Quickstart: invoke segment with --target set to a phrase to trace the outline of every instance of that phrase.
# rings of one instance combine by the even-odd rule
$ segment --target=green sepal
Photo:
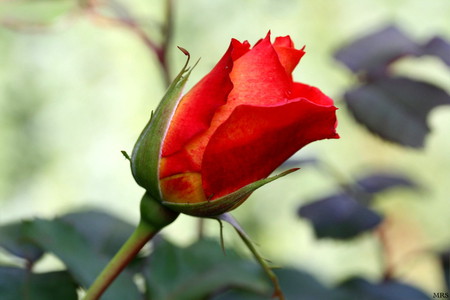
[[[286,300],[280,286],[279,281],[272,269],[268,264],[266,259],[264,259],[255,246],[248,235],[232,215],[228,213],[223,214],[216,217],[219,222],[224,221],[230,224],[236,231],[247,247],[252,253],[254,257],[258,262],[270,280],[272,281],[274,288],[273,298],[277,298],[280,300]],[[293,170],[293,169],[286,171],[288,172]]]
[[[181,94],[184,87],[193,68],[188,68],[189,58],[189,54],[185,49],[180,49],[184,54],[188,56],[186,63],[180,72],[170,85],[167,90],[164,96],[139,137],[134,147],[131,158],[131,167],[133,175],[137,183],[148,191],[157,200],[162,201],[162,198],[159,185],[159,167],[162,145],[164,139],[166,134],[172,117],[181,99]]]
[[[155,199],[147,192],[146,192],[141,200],[140,209],[141,221],[146,224],[158,230],[163,228],[171,223],[178,217],[179,213],[170,209],[163,205],[160,201]]]
[[[197,203],[176,203],[164,201],[162,204],[175,211],[193,216],[204,217],[212,217],[217,216],[232,210],[238,206],[252,193],[257,189],[265,185],[266,184],[293,172],[299,169],[297,168],[293,168],[271,177],[265,178],[247,185],[236,191],[220,198],[208,201]]]

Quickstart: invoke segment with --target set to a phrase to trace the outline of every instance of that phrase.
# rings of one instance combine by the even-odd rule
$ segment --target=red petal
[[[225,84],[232,86],[232,91],[225,95],[224,91],[218,94],[219,99],[211,99],[207,97],[204,104],[201,97],[191,97],[189,93],[183,101],[180,108],[181,112],[177,111],[173,121],[177,124],[172,125],[166,138],[163,156],[167,158],[167,162],[161,164],[160,177],[188,171],[200,172],[204,150],[211,136],[222,123],[226,121],[236,107],[243,104],[254,105],[272,105],[282,103],[286,103],[292,83],[280,62],[277,54],[270,41],[269,35],[252,49],[241,56],[233,63],[229,77],[232,83],[224,79]],[[175,158],[179,155],[187,156],[191,159],[184,166],[192,166],[186,169],[179,163],[180,159]],[[200,122],[199,114],[209,118]],[[180,154],[172,151],[180,151],[182,146],[186,153]],[[170,162],[171,155],[174,156],[174,164]],[[219,105],[226,101],[226,105]],[[219,90],[224,87],[215,87]],[[206,102],[210,100],[212,105]],[[215,113],[213,117],[209,114]],[[193,124],[190,123],[192,117]],[[206,131],[205,126],[209,126]],[[195,130],[195,134],[190,134]]]
[[[277,37],[273,45],[279,57],[281,63],[285,69],[286,73],[291,77],[294,69],[297,65],[302,57],[305,53],[302,48],[298,50],[294,48],[294,44],[289,36],[283,37]]]
[[[270,41],[269,35],[258,43],[255,47],[235,61],[230,76],[233,85],[233,89],[229,94],[226,104],[218,108],[207,131],[206,131],[192,139],[186,147],[187,151],[192,155],[193,161],[195,161],[200,169],[204,150],[211,137],[219,126],[225,122],[233,112],[237,106],[246,105],[267,106],[286,103],[291,92],[292,81],[289,78],[280,62],[277,54]]]
[[[323,93],[318,88],[301,83],[295,82],[294,82],[292,90],[292,98],[305,98],[317,104],[322,105],[333,105],[333,100]]]
[[[170,201],[183,201],[183,194],[191,195],[189,201],[210,198],[214,199],[232,192],[252,182],[266,177],[285,160],[306,144],[319,139],[339,137],[335,131],[336,123],[335,108],[332,104],[332,100],[313,87],[292,82],[291,74],[304,52],[295,49],[290,37],[277,38],[272,46],[269,35],[263,39],[250,51],[248,43],[243,43],[233,40],[227,52],[214,69],[183,98],[173,117],[164,145],[160,172],[161,184],[164,194],[172,195]],[[201,184],[198,182],[201,170]]]
[[[283,37],[279,37],[275,38],[275,40],[273,44],[276,47],[281,47],[294,48],[294,44],[290,36],[285,36]]]
[[[172,154],[179,150],[187,141],[197,134],[207,129],[217,108],[225,103],[228,95],[233,86],[229,78],[229,74],[233,66],[233,61],[241,56],[249,50],[249,44],[246,42],[242,43],[233,39],[226,53],[213,69],[183,97],[171,121],[170,127],[165,138],[163,148],[162,155],[165,156]]]
[[[199,171],[199,169],[193,161],[191,157],[184,148],[172,155],[166,157],[162,157],[160,163],[160,172],[159,174],[160,178],[165,178],[165,177],[184,172],[191,171]]]
[[[267,107],[244,105],[237,107],[227,121],[217,129],[207,146],[204,154],[202,166],[202,179],[206,197],[214,199],[230,193],[252,182],[266,177],[284,161],[308,143],[325,138],[338,138],[335,129],[336,122],[335,107],[318,105],[302,97],[287,104]]]
[[[269,34],[265,39],[261,40],[253,49],[235,61],[230,77],[233,84],[233,89],[226,104],[235,107],[242,104],[257,105],[269,105],[284,102],[288,96],[288,92],[291,87],[291,79],[287,75],[283,67],[275,50],[270,41]]]

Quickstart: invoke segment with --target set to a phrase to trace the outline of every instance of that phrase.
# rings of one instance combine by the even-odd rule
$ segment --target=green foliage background
[[[87,205],[103,208],[134,223],[138,221],[138,204],[143,191],[133,180],[128,163],[121,154],[121,149],[130,152],[141,130],[166,89],[155,58],[136,36],[123,28],[97,23],[75,10],[76,2],[63,1],[7,1],[0,3],[0,95],[0,223],[31,217],[52,217]],[[189,88],[206,73],[223,54],[231,38],[255,42],[271,30],[273,36],[290,35],[298,46],[305,44],[307,53],[293,75],[296,80],[317,86],[338,101],[354,79],[348,71],[331,57],[336,49],[358,36],[393,23],[421,41],[437,33],[450,40],[450,2],[446,0],[364,0],[360,1],[294,0],[216,0],[175,1],[175,32],[170,54],[171,71],[174,75],[183,65],[185,57],[175,48],[176,44],[188,49],[194,59],[201,58],[188,84]],[[448,246],[450,239],[449,199],[450,165],[450,111],[448,107],[437,108],[431,115],[432,134],[428,138],[425,150],[417,151],[386,143],[368,133],[351,118],[342,104],[337,101],[340,140],[322,141],[301,150],[295,157],[303,158],[318,155],[346,180],[361,171],[377,168],[393,168],[407,172],[426,188],[423,193],[395,191],[383,195],[378,204],[380,211],[399,211],[418,222],[426,238],[426,244],[436,248]],[[276,264],[300,266],[328,282],[356,273],[374,277],[381,272],[376,241],[373,236],[365,235],[349,243],[315,239],[309,223],[298,219],[295,213],[298,205],[336,188],[335,179],[307,166],[300,171],[257,191],[235,214],[268,258]],[[421,58],[417,61],[406,60],[395,67],[398,72],[440,84],[450,92],[450,73],[438,59]],[[162,20],[163,0],[135,0],[125,3],[158,40],[157,23]],[[177,244],[188,244],[195,238],[197,225],[193,218],[183,217],[163,232]],[[207,222],[207,235],[218,236],[218,224]],[[239,244],[230,230],[225,237],[227,243]],[[434,292],[438,283],[425,281],[424,287]],[[40,268],[44,269],[56,263],[49,258]],[[32,23],[46,26],[21,26]]]

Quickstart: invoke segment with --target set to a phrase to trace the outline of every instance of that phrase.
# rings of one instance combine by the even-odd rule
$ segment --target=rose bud
[[[226,53],[212,70],[182,98],[180,94],[190,72],[185,67],[172,84],[135,146],[131,160],[134,177],[151,195],[173,210],[196,216],[215,216],[236,208],[257,188],[292,171],[288,171],[276,176],[267,178],[276,168],[301,148],[311,142],[322,139],[337,138],[335,107],[332,100],[315,87],[292,81],[292,72],[305,52],[301,49],[295,49],[290,36],[279,37],[272,43],[269,34],[252,48],[247,41],[242,43],[233,39]]]

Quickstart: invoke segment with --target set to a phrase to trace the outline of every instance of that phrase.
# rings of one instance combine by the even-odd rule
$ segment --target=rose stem
[[[147,223],[141,221],[135,230],[118,252],[108,264],[88,290],[83,300],[94,300],[98,299],[114,280],[143,247],[160,229],[154,227]]]
[[[83,300],[94,300],[98,299],[113,281],[151,238],[160,230],[171,223],[177,218],[179,214],[163,206],[160,201],[152,197],[149,192],[146,192],[141,200],[140,207],[141,218],[137,227],[129,238],[96,279],[87,292]]]

